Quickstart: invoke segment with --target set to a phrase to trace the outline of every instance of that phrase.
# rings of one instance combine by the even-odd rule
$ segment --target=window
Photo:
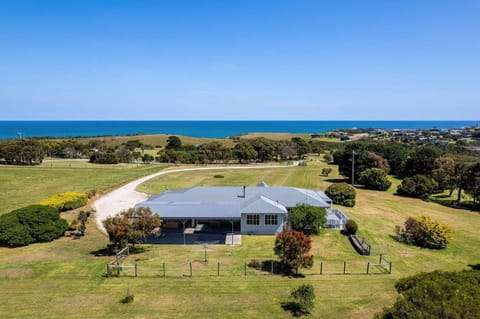
[[[265,225],[276,225],[278,224],[277,215],[271,215],[267,214],[266,216],[265,214]]]
[[[257,214],[248,214],[246,215],[247,219],[247,225],[259,225],[259,215]]]

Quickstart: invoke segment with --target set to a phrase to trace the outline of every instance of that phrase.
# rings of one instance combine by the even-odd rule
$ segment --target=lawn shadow
[[[92,251],[89,253],[97,257],[115,256],[118,252],[121,249],[118,249],[115,244],[110,244],[106,247]],[[146,251],[147,249],[143,247],[137,247],[139,246],[135,247],[130,247],[129,250],[129,254],[132,255],[136,254],[140,254]]]
[[[293,316],[298,317],[310,314],[307,312],[302,311],[302,307],[301,306],[298,302],[291,301],[287,301],[285,302],[281,302],[281,306],[285,311],[289,311]]]
[[[480,264],[469,264],[468,266],[473,270],[479,271],[480,269]]]
[[[325,179],[326,182],[335,183],[339,183],[348,182],[348,179],[346,178],[329,178]]]
[[[433,196],[429,198],[423,199],[423,201],[436,203],[440,205],[455,209],[465,209],[478,212],[480,211],[480,204],[476,204],[472,201],[465,201],[457,202],[459,201],[453,199],[451,200],[446,200],[442,198],[449,198],[449,196],[444,195],[440,195],[438,196]],[[445,196],[447,197],[442,197]]]

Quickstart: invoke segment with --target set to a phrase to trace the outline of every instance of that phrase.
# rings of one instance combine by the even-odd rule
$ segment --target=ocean
[[[345,128],[372,128],[395,129],[425,129],[436,128],[441,129],[458,128],[469,126],[480,125],[480,121],[0,121],[0,139],[12,139],[22,137],[85,137],[144,134],[164,134],[211,138],[221,138],[253,132],[302,133],[324,133],[331,130]]]

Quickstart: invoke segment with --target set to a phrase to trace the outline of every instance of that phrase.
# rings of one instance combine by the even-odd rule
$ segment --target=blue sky
[[[0,0],[0,120],[62,120],[67,119],[120,120],[124,119],[173,120],[266,120],[463,120],[480,120],[480,1],[416,0],[381,1],[337,0],[299,1],[219,1],[198,0],[146,1],[98,1]]]

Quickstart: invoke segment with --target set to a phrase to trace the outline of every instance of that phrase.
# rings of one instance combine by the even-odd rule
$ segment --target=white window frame
[[[247,214],[246,217],[246,224],[249,225],[259,225],[260,223],[260,218],[259,214]]]
[[[264,219],[264,224],[267,225],[278,225],[278,215],[274,214],[265,214]]]

